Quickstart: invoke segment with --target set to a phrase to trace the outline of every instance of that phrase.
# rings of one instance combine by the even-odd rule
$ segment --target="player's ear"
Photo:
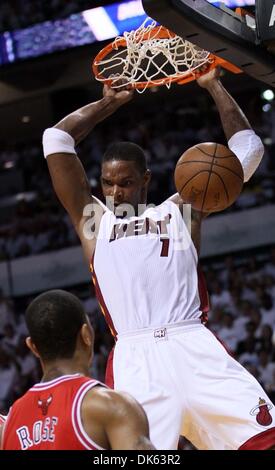
[[[31,337],[27,337],[26,340],[26,344],[27,346],[34,355],[38,358],[40,357],[40,356],[34,343],[32,342]]]
[[[81,328],[81,332],[80,332],[82,340],[87,347],[91,348],[93,343],[92,335],[91,334],[91,330],[88,325],[87,323],[84,323]]]
[[[149,183],[151,179],[151,170],[147,169],[144,175],[144,185],[147,186],[148,186]]]

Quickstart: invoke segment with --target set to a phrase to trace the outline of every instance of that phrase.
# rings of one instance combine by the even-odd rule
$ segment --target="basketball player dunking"
[[[126,90],[117,92],[105,86],[103,99],[88,105],[67,116],[54,127],[45,131],[43,140],[44,150],[55,191],[70,216],[81,241],[86,258],[90,265],[99,301],[112,332],[117,340],[113,358],[114,388],[129,392],[142,404],[148,415],[152,442],[159,449],[176,449],[179,434],[185,435],[198,449],[267,449],[275,446],[275,410],[259,383],[227,353],[220,343],[200,321],[201,316],[197,268],[202,214],[192,211],[191,238],[183,218],[184,208],[179,196],[175,195],[156,207],[143,207],[143,212],[137,211],[138,205],[146,203],[148,186],[151,178],[142,148],[130,143],[116,143],[109,147],[103,157],[101,179],[103,194],[114,198],[115,213],[90,194],[90,187],[82,166],[76,155],[75,146],[90,133],[95,126],[132,98],[132,91]],[[241,160],[246,182],[255,171],[263,155],[263,145],[250,126],[245,116],[220,82],[218,70],[214,70],[198,79],[198,84],[207,90],[215,101],[230,148]],[[129,216],[129,206],[135,208]],[[126,209],[128,216],[121,218]],[[88,230],[95,224],[95,231]]]
[[[0,425],[0,448],[7,450],[91,450],[104,449],[143,450],[154,449],[149,439],[149,431],[148,422],[144,412],[138,403],[130,396],[109,389],[99,382],[88,377],[88,373],[92,357],[94,334],[81,302],[72,294],[57,289],[40,295],[28,306],[26,320],[30,335],[27,341],[29,348],[40,360],[43,372],[43,380],[35,385],[21,398],[14,403],[3,426]]]

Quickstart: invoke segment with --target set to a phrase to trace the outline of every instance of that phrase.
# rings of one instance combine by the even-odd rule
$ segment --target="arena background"
[[[107,356],[113,343],[98,306],[77,238],[67,216],[53,193],[46,164],[42,154],[41,138],[44,129],[53,125],[69,112],[101,97],[102,87],[91,74],[91,59],[112,37],[139,26],[145,17],[140,1],[120,2],[50,0],[46,2],[25,0],[2,1],[0,8],[0,263],[0,412],[6,413],[12,402],[40,377],[39,365],[25,347],[24,311],[30,300],[40,292],[52,288],[65,288],[81,298],[96,331],[95,356],[91,374],[103,381]],[[206,275],[211,304],[208,327],[217,334],[239,361],[257,377],[271,398],[275,401],[275,183],[275,121],[274,92],[246,75],[237,76],[226,73],[222,81],[241,106],[265,145],[265,156],[259,168],[235,204],[221,214],[212,215],[203,223],[202,264]],[[213,102],[204,90],[194,83],[181,87],[174,85],[171,90],[156,88],[136,96],[133,101],[97,127],[78,149],[88,175],[93,193],[101,198],[99,182],[101,156],[109,143],[115,140],[129,140],[137,143],[145,149],[154,176],[148,200],[156,204],[174,193],[173,172],[177,160],[184,150],[199,142],[210,141],[226,143]],[[227,1],[229,7],[233,3],[253,8],[253,1]]]

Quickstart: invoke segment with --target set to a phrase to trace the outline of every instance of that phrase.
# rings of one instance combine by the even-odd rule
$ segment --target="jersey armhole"
[[[83,400],[87,392],[93,388],[98,385],[105,386],[105,385],[98,381],[90,381],[83,384],[79,389],[74,399],[72,407],[72,412],[71,416],[73,428],[77,439],[87,450],[106,450],[100,446],[92,440],[85,430],[82,423],[81,414],[81,408]]]
[[[176,210],[180,216],[181,219],[190,239],[192,246],[192,250],[196,260],[196,261],[198,265],[199,258],[198,253],[193,240],[192,237],[191,229],[192,225],[192,209],[190,204],[186,204],[182,203],[182,207],[179,206],[181,206],[180,201],[181,199],[178,193],[175,193],[163,202],[163,204],[166,203],[170,203],[174,207],[176,207]],[[175,202],[177,201],[172,199],[178,197],[180,202]],[[183,206],[186,206],[186,212],[185,210]]]

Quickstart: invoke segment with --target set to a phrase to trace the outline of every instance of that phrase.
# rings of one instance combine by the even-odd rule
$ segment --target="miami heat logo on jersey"
[[[41,408],[42,414],[44,416],[46,416],[48,412],[48,409],[53,399],[52,395],[51,395],[46,399],[41,399],[39,396],[38,403],[38,408]]]
[[[166,235],[168,234],[168,226],[172,217],[173,216],[169,213],[161,220],[156,221],[149,218],[144,218],[138,219],[128,222],[123,222],[115,224],[112,231],[109,241],[110,242],[117,240],[121,238],[145,235],[149,233],[153,234]]]
[[[267,403],[264,399],[260,398],[259,397],[259,402],[250,412],[251,416],[256,416],[256,420],[260,425],[265,426],[269,426],[272,422],[272,417],[270,413],[271,408],[272,410],[272,405],[271,403]]]

